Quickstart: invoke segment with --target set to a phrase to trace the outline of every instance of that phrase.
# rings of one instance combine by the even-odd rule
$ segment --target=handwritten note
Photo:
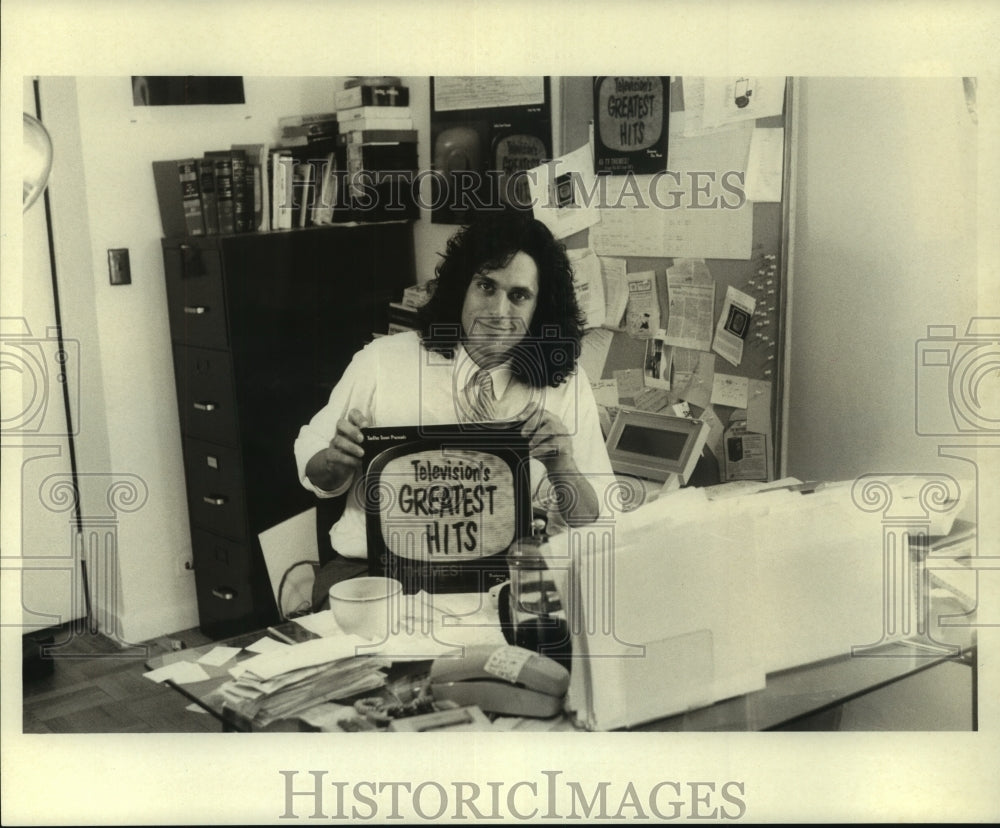
[[[747,407],[749,387],[749,379],[745,377],[716,373],[714,376],[711,403],[742,409]]]

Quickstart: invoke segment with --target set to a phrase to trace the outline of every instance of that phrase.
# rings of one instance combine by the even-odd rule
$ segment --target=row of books
[[[417,137],[409,104],[409,89],[396,77],[349,78],[335,95],[338,110],[280,117],[281,142],[273,147],[263,144],[233,144],[229,150],[207,152],[201,157],[152,162],[164,236],[193,236],[262,231],[355,221],[379,221],[417,218]]]
[[[207,151],[200,157],[153,162],[153,171],[164,236],[188,235],[193,236],[248,232],[267,229],[268,184],[266,171],[267,151],[265,144],[242,144],[223,150]]]
[[[270,147],[263,144],[206,153],[201,157],[152,162],[164,236],[194,236],[261,231],[352,221],[374,221],[417,218],[417,130],[398,130],[381,129],[349,132],[299,145]]]

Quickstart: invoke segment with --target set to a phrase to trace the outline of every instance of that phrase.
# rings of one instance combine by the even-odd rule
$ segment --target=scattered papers
[[[241,648],[235,647],[217,646],[203,655],[198,659],[198,663],[213,666],[222,666],[241,652]]]
[[[728,286],[724,303],[717,325],[712,349],[735,367],[742,362],[744,343],[749,331],[750,324],[756,305],[756,300],[747,294],[731,286]]]
[[[490,643],[498,645],[505,643],[496,612],[493,608],[485,605],[483,596],[478,593],[450,593],[431,596],[424,592],[403,596],[396,608],[396,614],[390,626],[391,633],[384,641],[370,641],[343,633],[328,610],[296,618],[295,622],[327,641],[353,641],[351,652],[360,655],[377,655],[396,662],[432,659],[450,652],[461,646]]]
[[[210,675],[199,664],[187,661],[178,661],[144,673],[146,678],[159,683],[169,679],[176,684],[188,684],[209,679]]]
[[[288,644],[276,640],[266,636],[247,646],[245,649],[251,652],[258,653],[264,653],[269,652],[289,646]]]

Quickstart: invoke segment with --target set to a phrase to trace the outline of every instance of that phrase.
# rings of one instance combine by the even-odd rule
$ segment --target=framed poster
[[[431,197],[432,223],[462,224],[471,208],[495,206],[531,207],[531,197],[525,172],[552,159],[552,139],[550,84],[548,77],[431,77],[432,192]]]
[[[653,76],[598,76],[593,78],[594,115],[595,119],[594,140],[594,164],[596,173],[617,175],[636,174],[652,174],[666,169],[669,114],[670,77]]]

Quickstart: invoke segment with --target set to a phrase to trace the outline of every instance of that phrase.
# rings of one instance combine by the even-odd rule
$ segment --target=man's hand
[[[336,491],[342,488],[353,476],[360,467],[364,453],[362,428],[368,425],[368,421],[360,411],[352,409],[345,417],[338,421],[335,435],[328,447],[314,455],[306,465],[306,475],[312,484],[323,491]]]
[[[534,403],[522,427],[522,436],[528,440],[530,456],[534,457],[545,465],[549,484],[552,488],[557,509],[569,526],[581,526],[593,522],[599,514],[599,505],[592,485],[579,471],[573,456],[572,444],[567,428],[558,417]]]

